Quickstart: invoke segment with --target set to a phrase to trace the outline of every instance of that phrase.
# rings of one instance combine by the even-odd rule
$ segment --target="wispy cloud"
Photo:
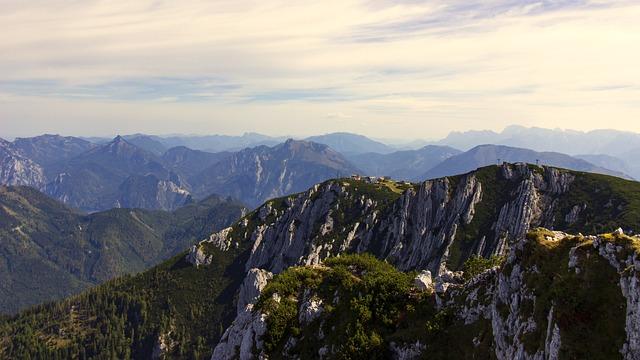
[[[366,0],[284,1],[230,0],[138,1],[4,0],[0,5],[0,22],[4,30],[0,36],[0,120],[6,130],[18,133],[41,130],[54,119],[68,119],[71,112],[79,119],[95,118],[97,112],[108,113],[112,127],[138,126],[131,131],[154,131],[143,127],[173,117],[203,131],[243,132],[248,130],[292,133],[291,122],[304,118],[308,124],[299,126],[300,133],[339,130],[367,132],[376,136],[432,136],[454,129],[473,127],[499,128],[517,119],[527,125],[575,127],[602,127],[601,119],[606,117],[608,126],[640,130],[636,84],[640,83],[640,22],[640,5],[633,1],[580,0],[540,1],[503,0],[473,1]]]

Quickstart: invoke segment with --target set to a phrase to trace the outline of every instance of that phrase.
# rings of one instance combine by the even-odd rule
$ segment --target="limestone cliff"
[[[228,243],[249,242],[251,250],[245,269],[259,268],[278,273],[290,266],[317,264],[327,257],[345,252],[370,252],[390,262],[403,270],[426,269],[437,275],[443,268],[458,268],[467,257],[477,254],[487,256],[504,254],[510,243],[523,239],[529,228],[539,226],[553,227],[560,198],[569,191],[573,177],[571,173],[552,168],[533,168],[525,164],[513,165],[506,164],[499,168],[488,168],[456,178],[443,178],[405,186],[389,181],[369,181],[348,179],[334,180],[316,185],[304,193],[270,201],[255,211],[253,215],[236,225],[234,231],[215,235],[216,242]]]
[[[263,293],[256,304],[251,304],[242,310],[215,350],[213,359],[268,359],[274,355],[278,358],[344,358],[358,353],[353,346],[355,341],[374,358],[412,359],[425,358],[534,359],[584,358],[603,359],[615,358],[636,359],[640,357],[638,320],[640,291],[638,287],[640,238],[618,234],[595,236],[576,236],[537,228],[513,247],[502,265],[487,269],[463,283],[450,283],[439,291],[439,284],[423,286],[425,274],[420,274],[412,281],[412,273],[401,273],[371,259],[348,256],[330,259],[322,266],[291,268],[276,277],[265,287],[260,283]],[[363,333],[356,332],[357,327],[362,325]],[[252,270],[249,278],[255,278],[256,271]],[[346,270],[352,278],[342,276]]]
[[[524,164],[504,164],[498,167],[487,167],[461,176],[431,180],[419,184],[399,183],[384,179],[336,179],[316,185],[303,193],[269,201],[232,227],[212,236],[193,248],[194,252],[186,257],[194,263],[206,264],[207,248],[212,246],[219,250],[246,249],[245,271],[262,271],[278,274],[293,266],[313,266],[322,264],[325,259],[347,253],[370,253],[403,271],[426,270],[435,277],[435,306],[439,309],[455,309],[465,325],[480,324],[494,335],[491,345],[497,358],[554,358],[563,344],[562,324],[555,320],[563,307],[553,302],[547,303],[533,315],[526,313],[536,304],[541,288],[530,285],[539,265],[523,262],[521,254],[528,230],[538,227],[570,229],[609,223],[613,213],[622,214],[615,219],[629,227],[634,224],[626,215],[630,206],[624,199],[613,195],[610,185],[598,178],[596,182],[587,174]],[[501,271],[495,270],[464,284],[462,273],[457,272],[470,257],[507,256],[508,260]],[[229,331],[239,331],[240,327],[253,329],[249,338],[255,338],[256,331],[263,331],[266,313],[240,311],[244,303],[239,303],[237,319]],[[411,342],[394,342],[394,350],[401,359],[430,346],[421,339]],[[624,346],[626,352],[634,351],[639,341],[631,332]],[[623,288],[635,288],[635,282],[626,279]],[[453,296],[458,291],[469,297],[460,303],[461,295]],[[295,338],[287,349],[296,349]],[[323,349],[323,353],[330,354],[332,349]],[[635,326],[633,321],[629,321],[629,329]],[[462,304],[459,310],[452,303]],[[639,312],[631,311],[632,319]],[[592,196],[593,191],[604,195]]]

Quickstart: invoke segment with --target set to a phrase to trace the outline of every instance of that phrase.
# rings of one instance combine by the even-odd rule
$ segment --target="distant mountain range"
[[[187,147],[192,149],[215,153],[220,152],[233,152],[248,148],[260,146],[275,146],[292,137],[275,137],[254,133],[246,133],[240,136],[222,135],[188,136],[168,136],[164,137],[152,135],[136,134],[123,136],[128,142],[157,155],[161,155],[167,150],[174,147]],[[304,138],[295,138],[299,140],[304,140],[327,145],[336,151],[344,154],[379,153],[389,153],[395,151],[393,147],[358,134],[340,132],[332,133]],[[106,138],[85,138],[97,143],[107,143],[112,139]]]
[[[549,129],[534,127],[530,128],[515,125],[506,127],[501,133],[487,130],[481,131],[453,132],[443,139],[435,143],[450,146],[463,150],[467,150],[478,145],[487,144],[505,145],[531,149],[538,151],[554,151],[572,155],[583,154],[600,154],[619,155],[639,147],[640,134],[636,133],[613,130],[595,130],[586,132],[571,130]]]
[[[33,186],[73,207],[89,212],[121,207],[173,210],[214,193],[237,198],[253,208],[271,198],[299,192],[311,185],[328,179],[355,173],[374,176],[389,176],[395,179],[415,181],[467,172],[499,161],[540,163],[581,171],[595,172],[629,178],[640,178],[640,147],[628,142],[637,134],[602,130],[588,133],[517,127],[511,127],[500,133],[489,131],[453,133],[438,143],[413,150],[394,151],[393,147],[360,135],[345,133],[334,133],[310,137],[305,140],[289,140],[257,134],[245,134],[241,136],[180,136],[164,137],[141,134],[119,136],[108,141],[97,139],[92,142],[81,138],[44,135],[31,138],[19,138],[12,142],[0,140],[0,180],[1,184]],[[560,152],[539,151],[535,148],[562,148],[579,154],[572,156]],[[534,148],[497,144],[502,143],[525,143]],[[625,140],[624,146],[615,147],[616,142]],[[609,151],[617,154],[596,153],[592,151]],[[466,149],[472,145],[464,154],[456,148]],[[217,152],[206,151],[201,149],[222,150]]]
[[[596,166],[584,160],[575,158],[564,154],[552,152],[537,152],[532,150],[498,145],[481,145],[475,147],[468,151],[448,158],[424,173],[421,178],[426,179],[430,179],[459,174],[463,174],[484,166],[493,165],[499,162],[508,162],[513,163],[520,162],[552,166],[557,167],[580,171],[618,176],[618,177],[629,178],[627,175],[611,170]]]
[[[66,161],[97,147],[98,145],[80,138],[67,136],[66,137],[48,134],[27,138],[16,138],[13,142],[16,149],[32,160],[43,166],[47,166]]]
[[[199,197],[209,193],[216,193],[229,195],[242,201],[251,206],[258,206],[268,199],[299,192],[316,183],[332,178],[348,176],[360,172],[340,154],[325,145],[307,141],[288,140],[274,147],[262,146],[246,149],[227,157],[207,168],[192,179],[194,194]]]
[[[588,161],[596,163],[600,160],[593,156],[607,155],[618,159],[607,163],[607,168],[628,174],[636,179],[640,179],[640,157],[636,156],[640,154],[640,134],[631,132],[612,130],[596,130],[585,132],[570,130],[548,129],[534,127],[530,128],[519,126],[509,126],[501,132],[483,131],[453,132],[443,139],[432,143],[438,145],[446,145],[463,150],[467,150],[479,145],[488,144],[503,145],[529,149],[537,151],[546,151],[557,152],[580,157]],[[605,163],[599,163],[600,167]]]
[[[43,188],[44,192],[74,207],[87,211],[98,211],[116,207],[139,207],[156,209],[172,210],[191,202],[190,194],[179,175],[165,167],[161,158],[130,143],[118,136],[109,143],[95,147],[90,150],[68,160],[47,167],[46,173],[49,181]]]
[[[34,187],[74,208],[90,212],[116,208],[139,208],[173,210],[199,199],[203,199],[211,194],[230,195],[254,207],[272,197],[286,195],[306,189],[313,184],[338,176],[348,176],[359,171],[340,154],[325,145],[301,140],[289,140],[274,146],[261,145],[236,152],[227,151],[214,153],[177,146],[164,151],[155,137],[140,135],[124,137],[120,135],[106,143],[94,144],[82,139],[52,135],[44,135],[39,137],[18,139],[12,143],[2,140],[0,144],[0,181],[7,185],[26,185]]]
[[[364,136],[350,133],[333,133],[323,135],[308,137],[305,140],[327,145],[333,149],[345,155],[353,155],[367,153],[376,153],[385,154],[393,152],[394,148],[380,142],[371,139]]]
[[[0,313],[12,313],[27,306],[63,297],[117,276],[141,271],[182,251],[196,241],[231,224],[245,213],[243,205],[238,202],[215,196],[181,208],[175,212],[153,211],[137,209],[116,209],[85,215],[79,213],[30,187],[0,186]]]
[[[248,147],[254,147],[263,145],[270,146],[276,145],[285,141],[288,137],[275,137],[254,133],[246,133],[240,136],[224,135],[183,135],[161,136],[139,134],[125,135],[124,138],[131,143],[146,150],[159,155],[174,147],[187,147],[196,150],[211,152],[238,151]],[[111,140],[108,138],[86,138],[91,141],[105,143]]]
[[[402,180],[424,180],[424,173],[438,164],[452,156],[460,154],[462,151],[446,146],[429,145],[416,150],[407,150],[394,152],[387,154],[369,153],[357,154],[349,156],[348,159],[366,174],[376,176],[389,176],[395,179]]]

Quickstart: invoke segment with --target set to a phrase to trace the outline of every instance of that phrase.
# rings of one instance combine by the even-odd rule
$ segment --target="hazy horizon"
[[[391,145],[396,144],[410,143],[415,141],[434,142],[441,140],[452,134],[470,132],[493,132],[499,134],[511,128],[521,127],[529,130],[534,129],[553,131],[560,131],[570,133],[588,133],[594,131],[618,131],[636,134],[640,134],[640,132],[607,128],[597,128],[589,130],[582,130],[558,128],[546,128],[533,126],[529,127],[515,124],[510,124],[501,129],[469,129],[461,131],[454,130],[439,137],[424,138],[416,137],[408,137],[402,138],[369,136],[364,133],[343,131],[335,131],[307,134],[295,134],[277,133],[269,134],[253,131],[248,131],[236,133],[169,133],[135,132],[130,133],[122,132],[117,132],[102,134],[69,134],[57,132],[44,132],[21,136],[8,136],[0,133],[0,138],[7,140],[12,141],[16,138],[28,138],[47,134],[50,135],[71,136],[85,138],[97,138],[110,139],[119,136],[125,136],[142,135],[164,137],[199,137],[214,136],[218,135],[223,136],[241,136],[249,134],[253,134],[267,136],[275,138],[286,138],[303,139],[308,137],[342,133],[352,134],[365,136],[371,139]]]

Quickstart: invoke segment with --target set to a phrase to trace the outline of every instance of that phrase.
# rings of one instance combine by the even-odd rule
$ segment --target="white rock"
[[[322,300],[312,296],[311,298],[304,302],[302,304],[299,311],[299,321],[302,326],[307,325],[320,316],[323,312],[323,307]]]
[[[249,270],[240,288],[237,306],[237,312],[238,314],[244,311],[248,305],[253,304],[257,300],[268,281],[273,278],[273,274],[265,270],[255,268],[250,270]]]
[[[414,279],[414,285],[418,290],[425,291],[433,288],[433,282],[431,272],[428,270],[422,270]]]
[[[200,244],[196,244],[191,247],[190,252],[186,256],[186,260],[193,265],[197,267],[204,265],[208,265],[212,262],[212,257],[205,254]]]

